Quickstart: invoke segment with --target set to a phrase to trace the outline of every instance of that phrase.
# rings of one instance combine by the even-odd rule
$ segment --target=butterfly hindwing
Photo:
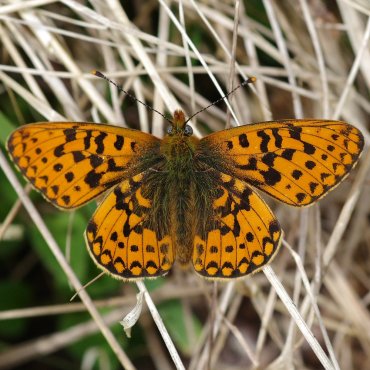
[[[295,206],[304,206],[312,203],[321,197],[340,182],[357,162],[365,141],[360,131],[347,123],[339,121],[307,120],[283,120],[242,126],[214,133],[201,140],[200,147],[205,156],[218,157],[228,163],[228,172],[239,178],[264,191],[282,202]]]
[[[217,173],[218,180],[215,184],[216,190],[212,205],[213,213],[206,224],[206,230],[198,230],[194,240],[193,263],[196,272],[207,278],[234,278],[241,277],[259,270],[268,263],[278,250],[282,234],[280,226],[269,208],[261,198],[244,182],[225,174]]]
[[[114,188],[104,199],[94,214],[88,225],[86,232],[86,237],[89,251],[99,267],[118,278],[129,279],[160,276],[166,274],[173,264],[174,256],[172,238],[168,235],[161,235],[152,225],[150,213],[152,206],[152,201],[145,196],[145,188],[146,184],[144,172],[129,179],[125,180]]]
[[[141,156],[143,151],[156,150],[159,146],[160,140],[151,135],[139,131],[101,124],[66,122],[51,122],[25,125],[14,131],[8,141],[8,149],[13,159],[25,177],[50,201],[55,205],[62,208],[72,208],[79,207],[121,181],[128,164],[130,162]]]

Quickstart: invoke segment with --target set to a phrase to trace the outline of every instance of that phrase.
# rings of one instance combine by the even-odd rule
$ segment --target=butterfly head
[[[173,117],[170,125],[167,130],[167,134],[170,136],[190,136],[193,134],[193,130],[190,126],[186,124],[185,116],[184,112],[180,110],[176,110],[173,115]]]

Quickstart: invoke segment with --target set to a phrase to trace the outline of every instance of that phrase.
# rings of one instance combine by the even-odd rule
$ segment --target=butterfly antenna
[[[173,122],[163,114],[152,107],[136,98],[136,97],[125,90],[119,85],[114,81],[110,79],[102,73],[100,71],[94,70],[91,73],[96,76],[106,80],[115,86],[122,92],[125,94],[134,101],[139,103],[143,105],[148,109],[160,115],[167,121],[172,124],[173,124]]]
[[[232,94],[238,89],[241,87],[251,83],[253,83],[257,80],[256,79],[255,77],[250,77],[246,80],[244,80],[244,81],[229,92],[228,93],[217,100],[213,102],[204,108],[203,108],[195,113],[189,118],[187,119],[185,123],[189,122],[191,119],[200,113],[206,110],[210,107],[217,104],[221,101],[225,99]]]

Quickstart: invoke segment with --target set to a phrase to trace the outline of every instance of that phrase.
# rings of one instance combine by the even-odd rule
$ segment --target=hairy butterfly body
[[[99,267],[118,278],[129,279],[160,276],[168,272],[175,260],[184,265],[192,262],[196,272],[205,277],[223,279],[242,277],[260,269],[272,259],[278,250],[282,236],[280,225],[269,208],[252,187],[256,188],[285,203],[295,206],[306,206],[316,201],[341,182],[358,160],[364,144],[363,136],[359,130],[345,122],[317,120],[293,120],[275,121],[242,126],[214,133],[200,140],[192,136],[192,128],[186,124],[183,112],[176,111],[171,124],[163,140],[135,130],[100,124],[65,122],[37,123],[24,126],[13,132],[8,141],[9,153],[24,176],[54,205],[66,209],[79,207],[103,193],[107,193],[89,222],[86,232],[88,250]]]

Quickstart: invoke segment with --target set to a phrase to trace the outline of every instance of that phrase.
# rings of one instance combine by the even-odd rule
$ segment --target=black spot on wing
[[[66,195],[63,195],[61,198],[65,204],[65,205],[69,205],[70,203],[70,196]]]
[[[118,237],[118,233],[115,231],[111,234],[110,239],[110,240],[115,241],[117,241]]]
[[[225,247],[225,252],[228,253],[232,253],[234,251],[234,247],[231,245],[229,245]]]
[[[293,156],[296,151],[297,150],[291,149],[286,149],[282,152],[281,157],[283,158],[290,161],[292,160]]]
[[[297,193],[296,195],[297,201],[298,203],[302,203],[302,202],[306,197],[307,195],[304,193]]]
[[[279,129],[275,128],[273,130],[272,128],[272,133],[274,137],[275,141],[275,146],[279,148],[281,148],[282,144],[282,138],[279,133]]]
[[[267,153],[269,151],[268,148],[268,144],[271,138],[270,137],[265,131],[258,131],[257,134],[262,140],[260,144],[260,149],[263,153]]]
[[[90,130],[86,130],[85,133],[86,136],[84,138],[84,146],[85,150],[88,150],[89,149],[91,145],[92,131]]]
[[[139,251],[139,247],[136,245],[131,245],[130,248],[131,252],[138,252]]]
[[[154,253],[155,251],[155,250],[154,246],[148,244],[147,246],[146,244],[146,252],[149,253]]]
[[[72,153],[75,164],[76,163],[83,161],[86,157],[85,156],[81,151],[73,151]]]
[[[309,160],[305,162],[305,166],[306,168],[311,170],[312,169],[316,167],[316,163],[313,161]]]
[[[114,259],[113,264],[114,265],[118,265],[116,264],[122,265],[124,271],[125,270],[127,269],[126,265],[122,259],[121,257],[118,257]],[[113,272],[113,273],[118,270],[116,269],[111,269],[109,270]]]
[[[243,134],[239,135],[239,145],[244,148],[249,147],[249,140],[248,142],[247,136],[244,132]]]
[[[60,172],[63,168],[63,165],[60,163],[58,163],[54,165],[53,168],[56,172]]]
[[[124,142],[124,137],[120,135],[116,135],[116,141],[114,142],[114,146],[117,150],[121,150],[123,146]]]
[[[89,158],[90,163],[93,168],[96,168],[102,164],[104,160],[103,159],[102,157],[94,154],[91,154]]]
[[[96,150],[97,154],[102,154],[104,151],[104,140],[107,135],[106,133],[102,132],[95,138],[95,144],[97,145],[97,149]]]
[[[275,166],[274,165],[274,161],[277,156],[278,158],[278,155],[272,152],[271,152],[264,154],[262,158],[262,162],[271,167]]]
[[[148,261],[145,266],[146,269],[153,268],[157,270],[159,269],[159,268],[155,262],[153,261]]]
[[[131,231],[131,229],[129,223],[126,221],[123,227],[123,231],[122,229],[124,237],[126,237],[126,238],[130,235]]]
[[[261,175],[262,175],[264,179],[266,184],[272,186],[276,185],[277,183],[281,181],[281,175],[278,171],[273,168],[270,168],[266,171],[259,171]]]
[[[328,145],[327,148],[327,149],[329,152],[333,152],[335,149],[336,148],[332,145]]]
[[[56,157],[60,157],[64,155],[65,154],[64,149],[64,144],[62,144],[58,146],[54,149],[54,156]]]
[[[207,270],[211,268],[215,268],[218,269],[218,264],[214,261],[210,261],[205,268]]]
[[[321,172],[320,177],[323,182],[326,178],[330,177],[330,174],[328,173],[322,173]]]
[[[92,188],[95,188],[99,186],[100,182],[100,180],[103,174],[95,172],[95,170],[92,170],[88,172],[84,179],[85,183],[89,185],[91,189]]]
[[[310,182],[310,184],[309,184],[311,193],[312,195],[315,191],[315,190],[319,184],[314,182]]]
[[[141,263],[138,261],[133,261],[130,266],[129,269],[132,270],[135,268],[137,268],[137,267],[141,269],[143,268]]]
[[[76,139],[76,131],[77,130],[73,129],[68,128],[70,129],[65,129],[63,132],[65,136],[66,142],[68,142],[75,141]]]
[[[269,231],[272,236],[275,233],[280,231],[280,226],[277,220],[274,220],[270,222],[269,227]]]
[[[50,187],[52,188],[51,189],[55,196],[56,195],[57,195],[59,191],[59,186],[55,185],[54,185]]]
[[[64,174],[65,178],[69,183],[73,181],[74,177],[74,176],[73,172],[67,172],[65,175]]]
[[[292,177],[296,180],[297,180],[304,174],[299,170],[293,170],[292,175]]]
[[[306,142],[302,143],[304,144],[304,152],[307,154],[311,155],[315,153],[316,149],[312,144]]]
[[[336,140],[340,137],[339,136],[338,134],[332,134],[331,136],[334,141],[338,141]]]
[[[291,137],[292,138],[301,141],[301,136],[302,128],[288,124],[289,129],[289,133]]]

